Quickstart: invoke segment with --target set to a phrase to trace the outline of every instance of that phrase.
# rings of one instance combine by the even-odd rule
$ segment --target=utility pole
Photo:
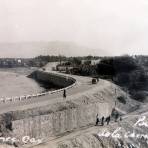
[[[116,87],[115,90],[115,107],[116,109],[117,99],[116,96],[117,98],[116,91]]]

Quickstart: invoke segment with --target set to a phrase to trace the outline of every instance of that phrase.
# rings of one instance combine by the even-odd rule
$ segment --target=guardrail
[[[74,83],[71,85],[64,88],[59,89],[51,91],[49,91],[41,93],[26,95],[18,96],[10,97],[6,98],[8,97],[2,98],[0,98],[0,103],[4,103],[18,101],[28,100],[34,98],[44,96],[46,95],[58,93],[71,88],[75,86],[76,84],[76,79],[72,78],[73,77],[67,76],[62,75],[60,76],[67,78],[65,79],[69,79],[73,80]],[[57,73],[56,75],[58,75]]]

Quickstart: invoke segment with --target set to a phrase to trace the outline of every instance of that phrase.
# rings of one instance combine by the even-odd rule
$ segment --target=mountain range
[[[42,41],[38,42],[27,42],[9,43],[0,43],[0,56],[1,58],[6,57],[14,58],[18,57],[23,58],[27,58],[34,57],[40,55],[56,55],[73,56],[88,56],[86,55],[101,56],[108,55],[106,52],[106,51],[99,49],[93,49],[83,46],[77,45],[76,43],[70,42],[63,42],[59,41],[45,42]]]

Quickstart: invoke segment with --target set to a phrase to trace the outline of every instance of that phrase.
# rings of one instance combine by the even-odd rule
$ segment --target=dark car
[[[92,78],[92,84],[97,84],[98,81],[97,78]]]

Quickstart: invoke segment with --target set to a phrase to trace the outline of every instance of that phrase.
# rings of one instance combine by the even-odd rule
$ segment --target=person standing
[[[122,117],[120,115],[120,121],[122,121]]]
[[[119,117],[119,114],[117,112],[115,115],[115,121],[116,123]]]
[[[104,123],[104,115],[101,120],[101,124],[103,127]]]
[[[66,90],[64,88],[63,97],[64,98],[66,98]]]
[[[97,126],[99,122],[99,117],[97,113],[96,120],[96,126]]]
[[[106,119],[107,125],[109,125],[110,121],[110,117],[109,115]]]

